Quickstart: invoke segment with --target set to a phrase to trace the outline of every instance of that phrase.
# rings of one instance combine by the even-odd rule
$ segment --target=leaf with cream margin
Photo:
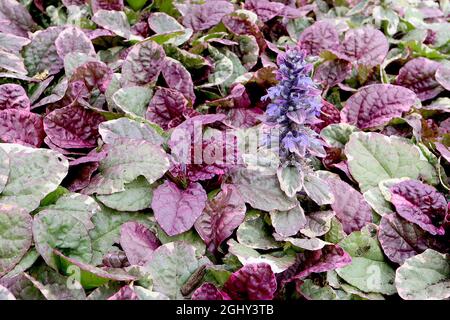
[[[195,247],[184,242],[177,241],[165,244],[157,248],[153,253],[149,262],[144,266],[151,274],[153,281],[153,290],[164,294],[171,299],[182,299],[184,298],[180,290],[194,272],[200,267],[211,263],[207,257],[197,258],[195,252]]]
[[[272,225],[278,234],[284,237],[292,236],[298,233],[300,229],[305,227],[307,223],[307,219],[304,212],[303,208],[299,204],[292,209],[285,211],[271,211],[270,214]]]
[[[130,140],[124,139],[113,145],[107,145],[107,155],[105,159],[100,162],[99,172],[91,181],[88,187],[82,191],[86,194],[111,194],[117,192],[125,191],[125,185],[133,181],[140,176],[144,176],[150,184],[162,177],[169,168],[169,160],[167,154],[158,146],[144,140],[136,142],[130,143]]]
[[[350,139],[345,148],[345,154],[347,157],[349,170],[353,177],[359,184],[361,191],[364,192],[374,187],[378,187],[379,182],[387,179],[407,177],[414,179],[421,178],[431,184],[438,184],[437,173],[434,168],[424,157],[421,153],[420,149],[405,139],[394,136],[389,137],[378,133],[371,133],[357,132],[351,134]]]
[[[110,144],[116,144],[116,140],[119,143],[121,138],[136,140],[144,140],[149,142],[155,145],[160,145],[163,143],[164,139],[155,129],[146,123],[124,117],[118,119],[102,122],[99,126],[99,132],[102,139],[105,143]]]
[[[238,242],[249,247],[256,249],[261,249],[265,250],[277,248],[281,247],[281,243],[277,242],[272,236],[269,227],[260,216],[256,218],[251,218],[241,224],[238,229],[236,233]]]
[[[41,200],[49,193],[56,189],[60,184],[67,173],[68,169],[68,161],[60,154],[52,150],[31,148],[15,144],[0,144],[0,149],[8,154],[10,162],[10,171],[8,180],[0,196],[0,204],[10,204],[19,206],[30,212],[37,208]]]
[[[297,166],[288,165],[286,166],[281,166],[277,171],[277,175],[280,185],[281,189],[285,192],[288,197],[295,197],[296,193],[302,190],[303,186],[303,180],[304,178],[302,170]]]
[[[443,254],[428,248],[425,252],[407,259],[404,264],[397,269],[395,283],[400,297],[406,300],[442,300],[450,298],[450,260],[447,254]]]
[[[329,186],[325,180],[315,174],[307,174],[304,178],[304,190],[309,197],[315,202],[319,205],[324,205],[333,203],[335,201],[334,196]]]
[[[274,210],[285,211],[289,210],[296,206],[297,202],[296,198],[290,198],[280,189],[278,180],[276,175],[265,175],[255,170],[247,169],[240,169],[232,174],[232,182],[235,184],[246,203],[250,204],[253,208],[269,212]]]
[[[237,242],[233,239],[230,239],[227,243],[229,247],[229,252],[236,256],[243,265],[251,263],[255,263],[264,262],[270,265],[274,273],[281,273],[287,269],[295,263],[295,254],[284,254],[280,255],[266,254],[261,254],[256,250],[244,245]]]

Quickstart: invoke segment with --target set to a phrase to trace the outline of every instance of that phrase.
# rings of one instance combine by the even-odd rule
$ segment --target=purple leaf
[[[278,280],[283,284],[299,279],[304,279],[312,273],[319,273],[341,268],[351,263],[351,259],[350,255],[337,245],[328,245],[321,249],[314,251],[306,251],[297,255],[296,263],[282,273],[278,275]]]
[[[341,117],[343,122],[355,125],[362,129],[377,127],[385,124],[395,117],[401,117],[402,113],[410,110],[416,100],[416,95],[410,90],[400,86],[385,84],[373,84],[361,88],[347,100],[344,107],[341,111]]]
[[[225,108],[248,108],[252,105],[248,94],[244,85],[240,84],[236,84],[232,89],[229,95],[223,98],[207,102],[208,106],[213,106]]]
[[[39,73],[46,72],[50,75],[57,74],[63,67],[63,61],[59,56],[56,50],[55,40],[63,30],[63,27],[50,27],[46,29],[36,32],[31,39],[31,43],[25,46],[22,51],[24,62],[30,76],[34,76]]]
[[[190,4],[185,6],[182,11],[186,11],[183,14],[183,25],[196,31],[206,30],[218,24],[224,16],[232,12],[233,12],[234,8],[233,4],[227,1],[222,1],[210,1],[200,5],[196,4]],[[177,8],[181,10],[181,6]]]
[[[224,285],[224,291],[234,300],[272,300],[277,287],[276,278],[269,264],[265,263],[258,263],[256,264],[248,264],[232,274]]]
[[[44,118],[44,128],[49,138],[53,143],[62,148],[89,148],[97,146],[97,140],[99,136],[98,129],[98,125],[105,120],[101,115],[93,111],[80,106],[68,106],[61,109],[54,110]]]
[[[386,38],[382,32],[371,27],[364,27],[359,29],[350,29],[346,34],[342,44],[343,50],[346,56],[359,65],[374,66],[381,64],[384,60],[388,52],[389,44]]]
[[[358,231],[368,223],[372,222],[372,212],[371,208],[365,200],[361,193],[354,189],[348,184],[338,178],[329,178],[327,181],[334,196],[335,201],[331,206],[336,215],[336,216],[343,226],[343,230],[348,234],[354,231]]]
[[[195,101],[194,87],[190,73],[186,69],[181,63],[175,60],[170,58],[166,58],[162,72],[164,78],[169,88],[176,90],[184,95],[185,98],[191,101],[193,105]]]
[[[145,226],[136,222],[127,222],[121,226],[120,239],[120,244],[124,251],[131,265],[143,265],[149,261],[150,257],[154,250],[160,246],[161,244],[157,237]]]
[[[99,162],[89,162],[87,163],[83,163],[76,165],[71,166],[68,176],[65,178],[65,182],[69,191],[74,192],[80,191],[88,186],[91,180],[92,176],[99,166]]]
[[[423,252],[429,248],[435,249],[439,251],[444,251],[446,247],[442,240],[429,234],[418,226],[413,224],[394,213],[395,214],[384,215],[381,220],[379,229],[378,238],[382,248],[387,257],[392,261],[401,265],[409,258]]]
[[[28,32],[31,32],[36,29],[37,25],[33,20],[29,12],[20,2],[12,0],[0,0],[0,32],[9,33],[19,36],[26,37],[28,36]]]
[[[97,12],[99,10],[110,10],[121,11],[124,9],[124,5],[123,0],[92,0],[90,1],[93,13]]]
[[[339,50],[339,37],[335,27],[331,23],[324,21],[316,21],[313,25],[308,27],[301,33],[299,41],[301,48],[306,50],[308,54],[313,55],[319,55],[322,51],[327,50],[331,50],[335,51]]]
[[[450,67],[446,65],[442,64],[443,65],[439,66],[435,74],[435,78],[437,82],[447,90],[450,91]]]
[[[262,22],[266,22],[277,16],[281,15],[284,11],[285,5],[279,2],[273,2],[266,0],[246,0],[245,3],[244,8],[251,11],[255,12],[258,16]]]
[[[169,236],[177,235],[190,229],[201,214],[205,207],[207,198],[207,194],[203,188],[199,183],[191,183],[187,189],[179,189],[177,185],[170,181],[166,181],[156,189],[153,194],[152,205],[151,205],[158,223]]]
[[[227,294],[223,292],[220,291],[214,284],[210,283],[203,283],[200,287],[195,290],[191,297],[192,300],[230,300]]]
[[[406,63],[400,70],[396,80],[396,84],[407,88],[415,92],[418,98],[422,101],[431,99],[435,97],[444,90],[436,80],[435,75],[437,70],[440,65],[439,63],[428,59],[420,57],[420,58],[413,59]]]
[[[205,208],[200,216],[195,223],[195,228],[207,246],[209,251],[213,252],[219,247],[222,242],[231,236],[233,232],[244,220],[246,209],[245,202],[234,185],[222,185],[222,191],[213,199],[208,201]]]
[[[164,65],[165,55],[163,48],[154,41],[148,40],[132,47],[127,56],[122,66],[122,75],[121,82],[127,86],[132,86],[147,85],[156,82],[157,79]]]
[[[55,42],[56,49],[59,56],[62,60],[69,53],[75,52],[79,53],[83,53],[87,55],[95,57],[96,53],[93,45],[90,40],[82,30],[78,28],[73,27],[69,27],[62,31],[56,39]]]
[[[175,90],[166,88],[158,87],[154,95],[151,100],[146,113],[146,119],[147,119],[157,124],[166,130],[178,126],[184,119],[183,113],[184,114],[188,106],[188,102],[184,96],[179,92]]]
[[[319,133],[322,129],[331,124],[335,124],[340,123],[341,119],[340,112],[334,105],[323,99],[322,100],[322,104],[321,113],[319,117],[320,122],[312,126],[315,131]]]
[[[17,143],[28,146],[40,147],[44,139],[45,135],[42,118],[40,115],[25,111],[13,109],[9,109],[0,111],[0,139],[2,142]]]
[[[350,74],[352,70],[352,65],[347,61],[343,59],[336,59],[334,60],[326,61],[319,66],[316,70],[314,76],[314,80],[320,83],[324,86],[328,87],[332,87],[340,83],[347,78]]]
[[[14,84],[4,84],[0,86],[0,110],[11,109],[25,110],[28,111],[30,110],[30,101],[24,89],[20,85]]]
[[[409,221],[416,224],[433,235],[444,235],[444,230],[442,224],[445,218],[447,211],[447,203],[444,196],[441,194],[433,187],[416,180],[407,180],[397,184],[390,188],[391,196],[392,194],[391,201],[400,216]]]
[[[79,82],[83,83],[86,88],[91,91],[95,88],[99,89],[101,93],[105,93],[106,90],[112,78],[113,72],[107,65],[101,62],[97,61],[90,61],[76,68],[70,80],[70,83],[74,83]]]
[[[137,295],[131,287],[130,285],[125,285],[127,286],[124,286],[116,293],[107,299],[108,300],[139,300],[139,299]]]

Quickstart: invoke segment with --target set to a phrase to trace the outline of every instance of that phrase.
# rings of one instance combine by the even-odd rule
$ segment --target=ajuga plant
[[[287,47],[286,52],[279,54],[277,61],[279,68],[276,75],[278,83],[269,89],[267,95],[263,96],[263,100],[270,100],[266,110],[264,120],[265,124],[276,130],[271,130],[270,139],[266,139],[266,145],[275,146],[280,158],[280,164],[277,174],[282,189],[288,196],[292,197],[303,188],[303,182],[305,174],[312,175],[311,161],[314,156],[324,156],[325,152],[322,141],[316,132],[310,127],[322,121],[317,117],[321,114],[322,100],[319,90],[311,77],[313,66],[306,59],[306,52],[298,46]]]

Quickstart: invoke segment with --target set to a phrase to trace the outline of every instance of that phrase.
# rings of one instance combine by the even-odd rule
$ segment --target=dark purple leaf
[[[91,91],[95,88],[99,89],[101,93],[105,93],[106,90],[112,78],[113,72],[108,66],[101,62],[97,61],[92,61],[84,64],[77,68],[74,72],[69,83],[82,82],[87,89]]]
[[[220,193],[214,198],[208,201],[205,208],[200,216],[195,223],[195,228],[211,252],[213,252],[219,247],[222,242],[231,236],[233,232],[244,220],[246,209],[245,202],[234,185],[223,185]]]
[[[176,90],[181,93],[189,100],[190,100],[193,105],[195,101],[194,87],[190,73],[186,69],[181,63],[175,60],[170,58],[166,58],[162,72],[164,78],[169,87],[170,88]]]
[[[331,206],[336,215],[336,216],[343,226],[343,230],[348,234],[354,231],[358,231],[368,223],[372,222],[372,210],[360,192],[354,189],[348,184],[338,178],[329,178],[327,181],[335,200]]]
[[[92,9],[94,13],[101,9],[106,10],[110,10],[121,11],[124,9],[124,5],[123,0],[92,0],[90,1]]]
[[[146,85],[156,82],[157,79],[164,65],[165,55],[163,48],[155,42],[150,40],[148,40],[132,47],[127,56],[122,66],[122,74],[121,81],[125,86]]]
[[[210,283],[204,283],[204,284],[195,290],[191,297],[192,300],[229,300],[229,298],[227,294],[223,292],[220,291],[214,284]]]
[[[178,125],[184,120],[184,114],[188,106],[188,102],[184,96],[179,92],[175,90],[166,88],[158,87],[154,95],[151,100],[146,113],[146,118],[162,127],[164,129],[169,129]]]
[[[374,66],[381,64],[385,58],[388,52],[389,44],[386,38],[382,32],[371,27],[364,27],[359,29],[350,29],[346,34],[342,44],[343,50],[346,56],[359,65]]]
[[[350,264],[352,260],[349,254],[337,245],[328,245],[321,249],[314,251],[307,251],[297,254],[296,263],[279,275],[277,280],[283,284],[299,279],[304,279],[312,273],[319,273],[337,269]]]
[[[332,124],[340,123],[341,119],[340,113],[338,109],[332,104],[325,100],[322,100],[322,104],[321,113],[319,117],[320,122],[314,125],[313,129],[319,132],[324,128],[329,125]]]
[[[161,245],[161,244],[157,237],[145,226],[136,222],[127,222],[121,226],[120,239],[120,244],[122,248],[125,252],[128,259],[131,265],[142,265],[146,264],[149,260],[151,255],[155,249]]]
[[[197,219],[202,213],[206,205],[207,195],[202,186],[198,183],[191,183],[187,189],[180,189],[175,183],[166,180],[164,183],[154,190],[152,202],[151,206],[154,212],[157,222],[168,235],[171,236],[179,234],[188,230],[192,227]]]
[[[65,182],[69,191],[74,192],[80,191],[88,186],[94,173],[99,167],[99,163],[95,162],[90,162],[86,163],[80,163],[82,164],[72,166],[70,169],[69,175],[66,177]]]
[[[0,0],[0,32],[9,33],[19,36],[26,37],[28,36],[28,32],[31,32],[35,30],[37,26],[27,9],[19,2],[14,0]]]
[[[81,29],[73,27],[69,27],[62,31],[56,39],[55,42],[56,49],[58,54],[61,59],[64,59],[67,54],[75,52],[84,54],[95,57],[96,53],[93,45],[91,41]]]
[[[28,111],[30,110],[30,101],[24,89],[20,85],[12,84],[4,84],[0,86],[0,110],[11,109],[25,110]]]
[[[390,188],[390,191],[392,196],[390,201],[392,202],[398,214],[405,219],[420,226],[423,230],[427,231],[433,235],[444,235],[444,229],[442,224],[447,213],[447,203],[444,196],[441,194],[433,187],[416,180],[407,180],[397,184]]]
[[[410,110],[416,100],[416,96],[413,91],[403,87],[389,84],[373,84],[361,88],[347,100],[344,107],[341,111],[341,117],[343,122],[355,125],[361,129],[366,129],[384,125],[392,119],[396,117],[401,117],[402,113]]]
[[[227,1],[222,1],[209,1],[203,4],[190,4],[185,7],[186,9],[183,15],[183,25],[196,31],[206,30],[218,24],[223,17],[229,13],[233,12],[234,8],[233,4]]]
[[[248,264],[232,274],[224,285],[224,291],[234,300],[272,300],[277,287],[276,278],[269,264],[263,263],[258,263],[256,264]]]
[[[420,58],[413,59],[406,63],[400,70],[396,80],[396,84],[407,88],[415,92],[418,98],[423,101],[431,99],[435,97],[444,90],[436,80],[435,75],[437,70],[440,65],[439,63],[428,59],[420,57]]]
[[[348,61],[341,59],[332,60],[326,61],[319,66],[316,70],[314,76],[314,80],[320,83],[325,87],[332,87],[340,83],[347,78],[350,74],[352,70],[352,65]]]
[[[327,50],[331,50],[335,51],[339,50],[339,37],[335,27],[330,23],[326,21],[316,21],[313,25],[306,28],[301,34],[299,39],[300,47],[306,50],[308,54],[313,55],[319,55],[322,51]]]
[[[246,0],[245,3],[244,8],[251,11],[255,12],[258,16],[262,22],[266,22],[271,19],[282,14],[284,10],[285,5],[279,2],[274,2],[266,0]]]
[[[25,111],[13,109],[9,109],[0,111],[0,139],[2,142],[17,143],[28,146],[40,147],[44,139],[45,135],[42,117],[40,115]]]
[[[378,238],[382,248],[387,257],[392,261],[401,265],[405,262],[406,259],[421,253],[430,248],[443,252],[446,247],[443,241],[436,237],[431,235],[415,224],[413,224],[394,213],[395,214],[384,215],[381,220],[379,229]]]
[[[138,296],[137,295],[131,287],[130,285],[125,285],[127,286],[124,286],[116,293],[112,296],[107,299],[109,300],[139,300]]]
[[[49,138],[53,143],[62,148],[91,148],[97,146],[97,140],[99,136],[98,129],[98,125],[105,120],[101,115],[93,111],[80,106],[68,106],[61,109],[54,110],[44,118],[44,128]]]

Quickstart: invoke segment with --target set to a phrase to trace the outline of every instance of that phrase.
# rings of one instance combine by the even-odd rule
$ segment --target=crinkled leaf
[[[407,180],[396,184],[390,188],[391,197],[391,201],[399,215],[405,219],[420,226],[423,229],[434,235],[444,235],[444,229],[442,224],[447,212],[447,202],[444,196],[438,192],[435,188],[416,180]]]
[[[72,53],[83,53],[89,56],[95,57],[96,53],[93,45],[89,39],[83,31],[77,28],[73,27],[68,27],[59,34],[55,41],[56,50],[60,58],[64,60],[67,54]]]
[[[11,109],[16,109],[26,111],[30,111],[30,101],[23,87],[19,85],[15,84],[2,84],[0,87],[0,110]]]
[[[272,300],[277,288],[277,284],[275,276],[270,266],[266,263],[257,263],[253,264],[248,264],[232,274],[224,286],[224,291],[234,300]]]
[[[102,116],[94,111],[87,109],[81,106],[69,106],[59,109],[57,109],[46,115],[44,119],[44,129],[49,139],[55,144],[62,148],[91,148],[97,146],[97,139],[99,136],[98,125],[105,120]]]
[[[324,21],[317,21],[311,26],[306,28],[301,34],[299,39],[300,47],[306,50],[308,54],[318,56],[322,51],[327,50],[339,50],[339,39],[338,34],[335,27],[330,22]]]
[[[124,117],[118,119],[109,121],[103,122],[99,125],[99,132],[102,139],[105,143],[110,144],[116,144],[116,141],[119,141],[124,138],[134,140],[144,140],[156,145],[161,145],[164,139],[150,126],[145,123],[134,120]]]
[[[205,209],[195,223],[195,228],[204,241],[210,251],[213,251],[217,249],[223,241],[230,237],[234,231],[244,220],[246,209],[245,202],[234,185],[223,185],[220,193],[212,199],[207,201]]]
[[[175,90],[166,88],[158,87],[156,90],[155,94],[151,100],[146,113],[145,118],[159,125],[164,129],[168,129],[178,125],[182,121],[184,112],[187,108],[188,102],[184,96],[179,92]]]
[[[27,146],[40,147],[44,140],[45,135],[43,121],[42,117],[40,115],[21,110],[9,109],[0,111],[0,139],[2,142],[15,143],[21,144]]]
[[[107,30],[111,31],[117,35],[122,37],[126,39],[130,38],[131,34],[131,30],[127,17],[123,11],[107,10],[101,9],[96,11],[92,19],[93,22]]]
[[[207,29],[214,26],[219,23],[223,16],[230,13],[234,10],[233,4],[227,1],[220,1],[207,2],[203,4],[189,4],[186,9],[186,11],[183,15],[183,25],[192,29],[195,31],[199,31]]]
[[[359,29],[350,29],[345,35],[342,45],[345,55],[351,59],[359,65],[374,66],[381,64],[385,58],[388,52],[389,44],[385,36],[382,32],[371,27],[364,27]]]
[[[329,146],[337,148],[344,148],[344,147],[348,141],[350,136],[354,132],[358,129],[352,125],[344,123],[340,123],[338,124],[331,124],[323,129],[321,130],[320,134],[322,138],[326,141]]]
[[[162,74],[169,88],[176,90],[181,93],[193,104],[195,101],[194,87],[190,73],[187,70],[180,62],[171,58],[166,58],[165,61],[164,66],[162,70]]]
[[[135,86],[128,87],[122,88],[115,92],[112,98],[114,102],[118,109],[126,114],[140,117],[144,118],[147,108],[153,93],[151,89],[147,87]]]
[[[134,46],[128,54],[122,66],[122,73],[121,82],[127,86],[140,85],[146,85],[155,83],[164,65],[165,55],[163,48],[153,41],[146,41]]]
[[[365,129],[380,126],[385,124],[395,117],[401,117],[402,113],[409,111],[416,101],[416,96],[414,92],[404,87],[386,84],[375,84],[366,86],[361,88],[345,102],[345,106],[341,112],[341,117],[343,122],[355,125],[361,129]]]
[[[37,25],[33,20],[32,17],[28,11],[20,2],[12,0],[1,0],[0,3],[0,32],[10,33],[18,36],[27,37],[28,32],[31,32],[36,29]]]
[[[435,76],[437,70],[440,65],[439,63],[428,59],[420,57],[420,58],[413,59],[408,62],[400,69],[396,80],[396,84],[409,89],[416,93],[417,97],[422,101],[431,99],[435,97],[444,90],[440,85],[436,79]]]

